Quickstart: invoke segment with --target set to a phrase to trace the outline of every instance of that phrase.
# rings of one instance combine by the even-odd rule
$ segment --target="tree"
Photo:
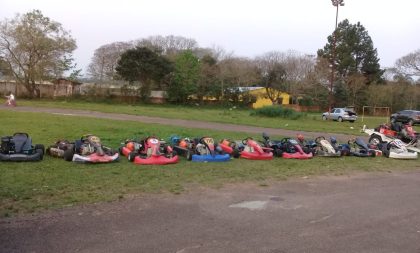
[[[297,96],[305,79],[313,71],[315,64],[315,60],[314,56],[302,54],[298,52],[289,50],[290,51],[284,52],[274,51],[268,52],[256,58],[257,63],[262,82],[266,88],[269,97],[274,103],[283,92],[289,92],[293,98]]]
[[[189,96],[195,94],[197,90],[197,84],[199,80],[200,70],[200,63],[198,58],[189,50],[188,50],[176,57],[175,62],[175,67],[172,80],[168,88],[167,92],[169,101],[177,103],[183,103],[187,102]]]
[[[273,51],[264,54],[256,58],[257,69],[260,76],[260,83],[265,87],[268,98],[272,101],[273,104],[277,102],[280,97],[282,91],[286,91],[286,71],[282,63],[283,54],[279,52]]]
[[[402,57],[397,60],[395,64],[398,73],[407,78],[418,77],[420,77],[420,49],[417,50]]]
[[[110,81],[115,79],[116,75],[116,71],[115,69],[120,58],[122,53],[129,49],[133,47],[132,43],[126,42],[116,42],[104,45],[96,49],[92,58],[89,66],[87,71],[90,76],[96,80],[103,81]]]
[[[59,77],[66,71],[74,68],[72,56],[72,52],[76,49],[76,42],[65,29],[64,30],[60,23],[53,21],[46,17],[38,10],[34,10],[23,15],[18,15],[12,20],[5,20],[0,23],[0,57],[8,64],[8,70],[12,72],[17,82],[22,83],[28,91],[31,97],[40,97],[39,85],[38,81]]]
[[[336,31],[332,35],[328,36],[328,42],[323,49],[318,49],[318,56],[326,58],[332,62],[334,46],[334,34],[336,35],[335,60],[336,71],[338,72],[337,79],[342,79],[347,83],[347,78],[354,74],[362,74],[365,79],[365,84],[368,84],[382,81],[381,77],[384,71],[380,67],[376,48],[374,48],[372,40],[367,31],[359,22],[356,24],[350,24],[347,19],[339,23]]]
[[[198,43],[194,39],[171,35],[167,36],[163,36],[157,35],[159,36],[151,36],[145,39],[137,40],[137,46],[146,47],[154,51],[158,52],[166,56],[171,59],[174,59],[176,55],[184,51],[189,50],[193,50],[198,47]]]
[[[144,101],[149,98],[151,88],[154,83],[158,84],[163,81],[166,76],[172,71],[172,65],[166,58],[147,48],[143,47],[136,47],[136,48],[128,50],[122,54],[120,59],[117,64],[116,71],[123,79],[133,84],[137,80],[140,84],[140,95]]]
[[[200,73],[197,87],[197,91],[196,93],[197,97],[200,102],[202,101],[204,96],[221,97],[221,88],[220,83],[218,77],[220,70],[218,65],[216,59],[209,55],[206,55],[200,59]]]

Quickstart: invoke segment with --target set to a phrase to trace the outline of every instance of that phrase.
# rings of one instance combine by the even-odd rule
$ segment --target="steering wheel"
[[[282,144],[286,143],[292,138],[287,137],[280,140],[281,145]]]

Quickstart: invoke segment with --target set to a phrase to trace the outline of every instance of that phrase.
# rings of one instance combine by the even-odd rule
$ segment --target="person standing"
[[[11,91],[8,96],[5,96],[7,99],[6,105],[9,106],[16,106],[16,104],[15,97]]]

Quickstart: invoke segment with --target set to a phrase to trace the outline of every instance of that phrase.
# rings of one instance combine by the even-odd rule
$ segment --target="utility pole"
[[[329,111],[330,113],[332,108],[334,99],[333,96],[333,87],[335,79],[335,71],[336,51],[336,41],[337,37],[336,32],[338,24],[338,14],[339,6],[344,6],[344,0],[331,0],[332,3],[335,8],[336,6],[336,18],[335,27],[333,35],[333,46],[332,50],[331,69],[330,85],[329,94]]]

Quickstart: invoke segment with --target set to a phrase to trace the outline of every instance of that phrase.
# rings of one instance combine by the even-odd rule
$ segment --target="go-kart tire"
[[[46,154],[51,155],[50,150],[52,146],[48,146],[46,150]]]
[[[172,158],[173,157],[177,156],[177,152],[174,150],[173,149],[171,156],[172,154]]]
[[[186,157],[188,161],[191,161],[192,159],[193,152],[192,151],[188,149],[186,153]]]
[[[277,157],[282,157],[283,151],[280,149],[274,149],[274,155]]]
[[[382,141],[381,137],[375,134],[372,134],[370,137],[368,142],[371,144],[376,145],[378,145],[383,142]]]
[[[352,123],[356,122],[353,120],[348,121],[351,123]]]
[[[341,150],[341,156],[350,156],[351,154],[349,150],[345,149],[346,150]]]
[[[67,161],[72,161],[74,154],[74,147],[72,144],[68,149],[64,151],[63,156],[64,160]]]
[[[343,118],[342,117],[338,117],[337,121],[338,119],[338,122],[342,122],[343,120]]]
[[[133,162],[134,161],[136,156],[137,156],[137,152],[130,152],[127,157],[130,162]]]
[[[324,114],[324,116],[322,116],[322,118],[325,122],[327,119],[327,118]]]
[[[124,147],[119,147],[118,150],[119,154],[122,155],[123,155],[123,149],[122,148]]]
[[[40,160],[43,160],[44,152],[45,154],[45,149],[44,145],[40,144],[36,144],[34,148],[36,153],[39,153],[40,155]]]
[[[387,149],[383,150],[382,151],[384,156],[388,158],[389,158],[390,154],[390,151]]]
[[[232,153],[232,156],[235,158],[239,158],[240,157],[240,153],[239,150],[235,149],[234,149]]]

